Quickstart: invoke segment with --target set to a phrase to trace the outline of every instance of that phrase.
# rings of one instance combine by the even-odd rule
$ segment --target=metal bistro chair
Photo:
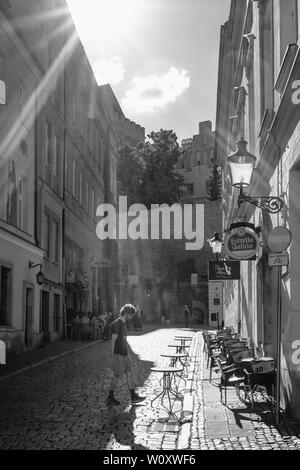
[[[254,358],[254,353],[253,349],[249,348],[244,348],[246,349],[237,349],[239,350],[233,349],[228,351],[228,355],[230,359],[230,362],[236,365],[240,365],[241,361],[246,358]]]
[[[217,358],[216,361],[221,375],[220,378],[219,388],[220,390],[220,399],[221,403],[227,405],[227,387],[235,387],[237,395],[240,399],[240,384],[244,384],[245,378],[242,369],[239,367],[233,367],[225,369],[222,364],[220,358]],[[225,392],[225,402],[223,402],[223,387]]]
[[[245,400],[247,396],[251,404],[252,410],[254,407],[254,393],[258,386],[264,387],[266,389],[268,396],[272,395],[273,399],[275,395],[276,373],[276,360],[272,358],[262,358],[260,359],[243,365],[243,371],[245,375],[244,390]]]
[[[212,370],[218,366],[217,362],[218,358],[224,368],[228,365],[227,357],[224,354],[221,347],[220,346],[215,344],[214,346],[209,348],[208,351],[208,356],[207,367],[210,371],[209,376],[209,382],[211,382],[212,376]]]

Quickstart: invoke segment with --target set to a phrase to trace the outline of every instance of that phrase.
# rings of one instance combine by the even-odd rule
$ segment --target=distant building
[[[206,184],[211,174],[212,165],[214,158],[214,144],[215,146],[214,134],[211,121],[199,122],[199,134],[193,136],[193,138],[183,140],[181,145],[183,152],[182,158],[178,161],[177,166],[178,173],[184,177],[186,188],[186,193],[184,197],[184,201],[189,202],[206,202]]]
[[[145,128],[127,118],[126,117],[110,85],[108,84],[99,86],[99,91],[101,98],[105,104],[109,113],[110,118],[111,118],[119,132],[121,143],[121,145],[130,145],[134,146],[139,143],[145,141]]]

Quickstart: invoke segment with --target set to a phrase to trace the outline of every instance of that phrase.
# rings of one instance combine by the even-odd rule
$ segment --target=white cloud
[[[156,74],[143,77],[135,77],[132,81],[132,87],[126,92],[125,96],[122,100],[121,105],[124,110],[124,112],[137,114],[144,113],[149,113],[158,110],[163,109],[171,103],[175,102],[178,97],[190,86],[190,79],[188,71],[174,67],[171,67],[166,74],[158,75]]]
[[[104,59],[102,58],[95,61],[92,66],[98,85],[101,85],[109,83],[112,84],[117,84],[124,80],[125,70],[123,64],[119,56],[115,56],[110,59]]]

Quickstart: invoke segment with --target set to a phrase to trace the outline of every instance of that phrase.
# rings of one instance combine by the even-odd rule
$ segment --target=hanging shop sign
[[[238,261],[221,260],[216,261],[212,260],[214,261],[209,261],[208,272],[208,280],[212,280],[216,281],[223,280],[236,280],[240,279],[240,262]]]
[[[285,251],[289,246],[291,242],[292,238],[292,236],[290,230],[283,226],[278,226],[274,228],[273,228],[269,235],[268,234],[268,239],[267,243],[269,248],[272,252],[277,253]]]
[[[227,235],[224,242],[224,245],[229,258],[229,259],[242,260],[246,260],[255,259],[255,256],[259,249],[260,244],[258,236],[255,230],[249,227],[245,226],[246,227],[241,226],[233,228]]]

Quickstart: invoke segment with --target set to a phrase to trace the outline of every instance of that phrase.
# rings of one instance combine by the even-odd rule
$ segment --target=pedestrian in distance
[[[165,322],[168,327],[170,324],[170,318],[171,314],[170,309],[168,306],[166,309]]]
[[[190,317],[190,311],[187,304],[186,306],[185,304],[183,312],[185,321],[185,327],[187,328],[189,327]]]
[[[145,398],[140,396],[135,392],[133,383],[131,362],[129,356],[129,346],[127,342],[127,336],[126,321],[135,314],[135,307],[131,304],[126,304],[121,308],[119,317],[112,323],[111,351],[111,355],[113,362],[113,377],[111,381],[109,393],[107,399],[107,403],[113,405],[118,405],[121,403],[115,398],[114,393],[115,389],[118,382],[124,374],[126,374],[127,382],[130,393],[132,405],[142,402]]]
[[[161,324],[164,325],[166,320],[167,312],[167,310],[164,304],[161,309]]]

